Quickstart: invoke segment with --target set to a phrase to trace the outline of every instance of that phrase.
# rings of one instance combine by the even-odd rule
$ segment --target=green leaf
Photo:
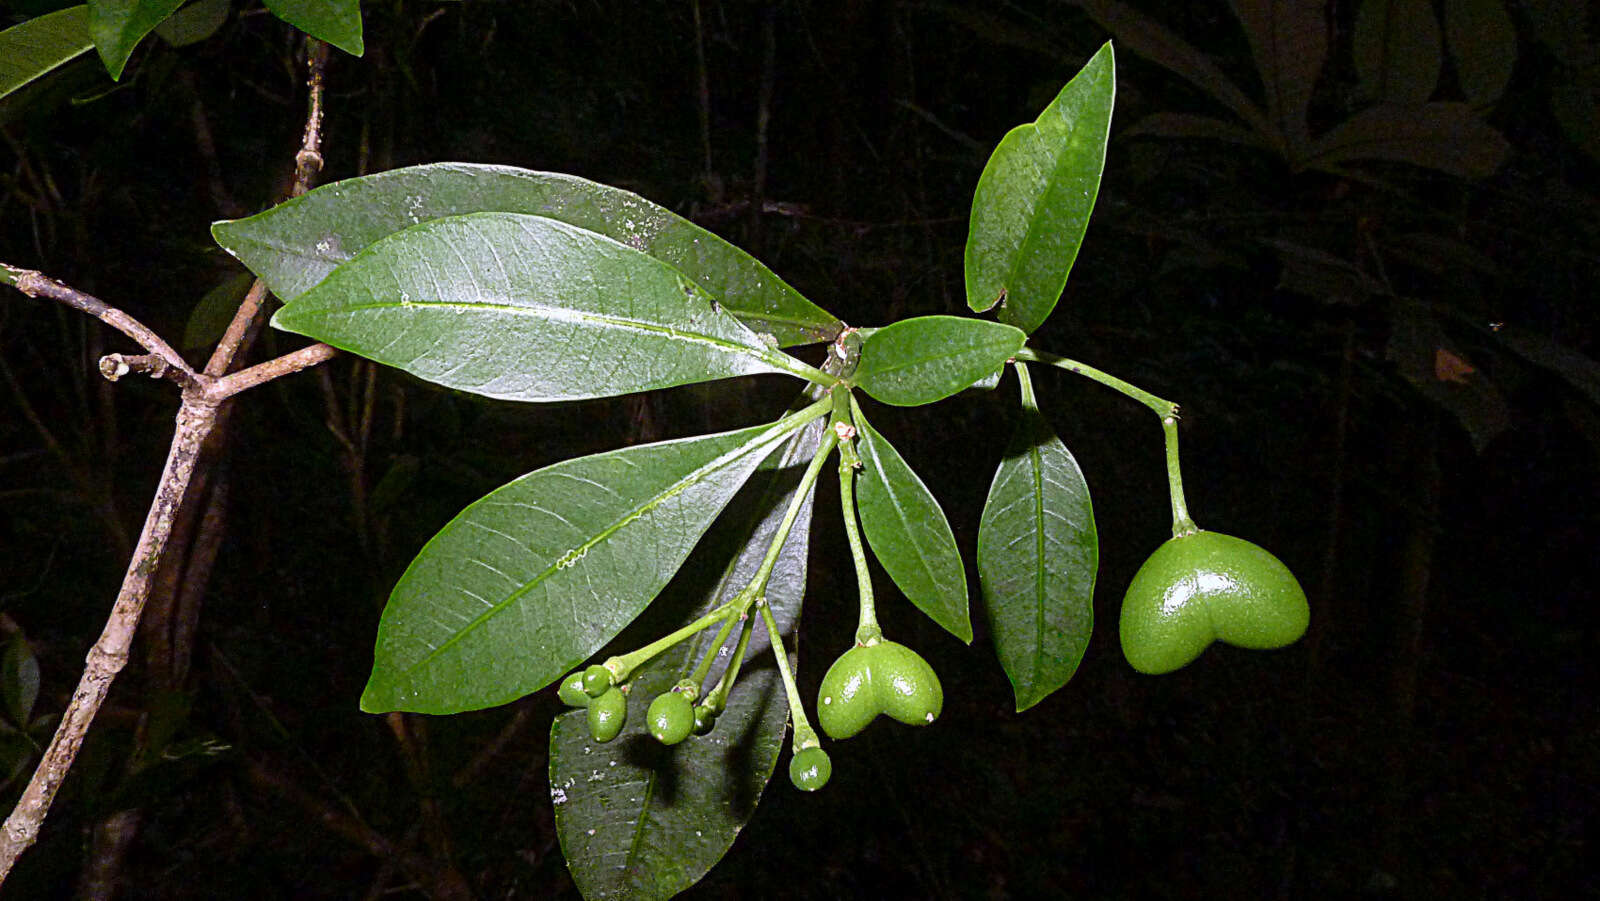
[[[574,882],[585,897],[667,898],[693,885],[723,856],[752,814],[782,752],[788,715],[787,701],[775,668],[769,664],[765,629],[754,630],[743,668],[713,731],[667,749],[646,734],[644,711],[652,698],[687,676],[712,647],[715,630],[708,630],[662,654],[637,671],[629,694],[630,714],[620,738],[601,745],[591,740],[583,710],[556,718],[550,738],[550,781],[558,836]],[[641,645],[694,619],[731,598],[749,583],[769,546],[805,465],[816,450],[824,423],[820,419],[798,433],[767,460],[701,544],[693,559],[624,638],[636,634]],[[783,632],[788,634],[799,615],[806,579],[811,501],[807,498],[782,550],[765,595]],[[707,686],[719,679],[726,660],[712,669]]]
[[[548,401],[602,397],[742,375],[781,372],[808,377],[822,374],[762,341],[668,265],[602,235],[547,218],[515,213],[479,213],[429,221],[381,239],[284,307],[271,320],[276,327],[306,335],[449,387],[503,400]]]
[[[1016,366],[1022,386],[1022,415],[992,482],[980,523],[977,554],[979,576],[997,655],[1013,686],[1018,713],[1038,703],[1071,680],[1087,648],[1093,627],[1093,593],[1098,561],[1098,543],[1089,491],[1079,466],[1038,409],[1025,365]]]
[[[186,350],[210,347],[220,340],[254,281],[254,276],[248,273],[239,273],[225,279],[202,296],[191,311],[182,336],[181,348]]]
[[[837,318],[815,306],[751,256],[703,228],[631,192],[571,176],[499,166],[445,163],[400,169],[326,185],[255,216],[214,225],[216,240],[263,278],[279,297],[291,300],[321,281],[328,273],[379,239],[423,221],[475,212],[516,212],[547,217],[609,236],[684,273],[754,331],[772,336],[781,347],[833,339],[843,327]]]
[[[1428,400],[1451,413],[1468,433],[1476,450],[1481,451],[1511,424],[1510,408],[1497,386],[1471,362],[1471,357],[1451,340],[1428,306],[1414,301],[1400,301],[1395,304],[1386,354],[1404,378]]]
[[[858,450],[862,465],[856,496],[862,528],[873,553],[900,589],[915,606],[962,641],[970,643],[973,638],[964,565],[948,520],[931,492],[888,441],[872,427],[852,397],[852,415],[858,431]]]
[[[1232,0],[1231,5],[1246,33],[1265,93],[1274,136],[1285,145],[1289,160],[1298,160],[1309,141],[1307,113],[1311,97],[1328,52],[1328,31],[1323,4],[1313,0]]]
[[[33,707],[37,699],[40,682],[40,671],[37,660],[23,634],[19,631],[13,635],[0,656],[0,698],[4,704],[6,714],[19,730],[25,730],[29,723]]]
[[[1467,100],[1477,108],[1490,107],[1500,99],[1509,83],[1518,55],[1516,28],[1502,0],[1444,0],[1445,33],[1459,84]]]
[[[1251,100],[1238,85],[1224,74],[1211,55],[1200,50],[1158,22],[1119,0],[1072,0],[1091,18],[1112,34],[1120,45],[1185,79],[1232,112],[1262,135],[1273,135],[1276,131],[1264,110]]]
[[[1315,143],[1306,166],[1333,170],[1348,161],[1371,160],[1406,163],[1441,171],[1464,178],[1478,178],[1494,173],[1509,153],[1509,145],[1505,138],[1463,103],[1431,102],[1416,106],[1384,104],[1365,109],[1339,124]]]
[[[914,406],[935,402],[955,394],[993,374],[1024,345],[1026,334],[1012,325],[947,315],[910,318],[876,330],[862,343],[859,359],[851,381],[877,400],[897,406]]]
[[[965,254],[965,283],[969,307],[980,313],[1000,303],[999,318],[1030,333],[1046,320],[1059,298],[1080,247],[1098,193],[1115,94],[1115,64],[1111,44],[1107,42],[1033,122],[1016,127],[1006,135],[987,162],[975,193]]]
[[[595,652],[651,603],[717,515],[766,455],[804,422],[790,416],[770,426],[644,445],[562,462],[516,479],[468,506],[427,543],[395,586],[380,622],[372,676],[361,699],[362,710],[450,713],[502,704],[543,687]]]
[[[1276,152],[1265,136],[1259,132],[1227,120],[1201,115],[1165,112],[1148,115],[1123,131],[1123,135],[1129,137],[1146,135],[1167,138],[1199,138],[1216,140]]]
[[[88,6],[76,6],[26,21],[0,32],[0,101],[10,100],[19,92],[38,83],[89,52],[95,45],[88,32]]]
[[[1363,0],[1357,12],[1353,34],[1353,49],[1358,77],[1365,95],[1376,100],[1405,104],[1419,104],[1428,100],[1434,93],[1442,66],[1442,42],[1440,25],[1429,0]]]
[[[361,57],[364,52],[360,0],[264,0],[265,6],[280,19],[298,28],[306,33],[354,56]]]
[[[155,29],[157,35],[173,47],[188,46],[208,39],[225,24],[231,11],[231,0],[199,0],[179,10]]]
[[[119,80],[128,59],[138,43],[182,5],[183,0],[89,0],[88,31],[110,76],[115,80]]]

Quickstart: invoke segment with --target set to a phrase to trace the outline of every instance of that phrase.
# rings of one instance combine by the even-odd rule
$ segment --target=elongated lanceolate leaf
[[[665,899],[693,885],[723,856],[751,816],[782,752],[788,715],[785,693],[770,658],[764,628],[755,629],[738,680],[712,732],[666,749],[647,734],[644,713],[653,698],[687,676],[713,647],[714,628],[663,653],[638,671],[631,683],[628,718],[622,734],[607,745],[592,741],[581,709],[557,718],[551,727],[550,780],[558,836],[573,880],[586,898]],[[624,635],[626,650],[673,630],[737,595],[755,574],[825,425],[820,419],[789,440],[762,465],[649,612]],[[798,618],[805,586],[811,503],[808,496],[783,547],[765,595],[784,634]],[[716,683],[729,658],[723,655],[713,667],[703,691]],[[723,646],[731,652],[737,633]]]
[[[266,7],[282,20],[319,39],[357,57],[364,53],[360,0],[264,0]]]
[[[260,276],[281,299],[293,299],[325,278],[330,272],[382,237],[428,220],[476,212],[514,212],[547,217],[608,236],[678,269],[757,333],[770,335],[780,347],[833,339],[843,327],[837,318],[812,304],[760,262],[714,234],[636,194],[569,175],[487,165],[440,163],[400,169],[328,184],[257,215],[213,225],[215,240]]]
[[[1358,8],[1353,33],[1353,56],[1363,92],[1372,99],[1403,104],[1418,104],[1428,100],[1436,88],[1443,61],[1441,29],[1430,0],[1363,0]]]
[[[1507,157],[1510,147],[1504,136],[1478,116],[1466,103],[1431,102],[1415,106],[1384,104],[1368,108],[1349,117],[1315,142],[1306,166],[1336,170],[1350,161],[1371,160],[1408,163],[1445,172],[1464,178],[1479,178],[1492,174]]]
[[[398,582],[380,621],[373,673],[360,702],[363,710],[450,713],[502,704],[545,686],[599,649],[647,607],[756,466],[804,421],[792,415],[773,425],[634,447],[559,463],[523,476],[470,505],[427,543]]]
[[[1443,5],[1446,35],[1458,81],[1467,100],[1476,107],[1482,108],[1493,104],[1503,95],[1513,72],[1518,54],[1517,31],[1503,0],[1445,0]]]
[[[88,6],[75,6],[29,20],[0,32],[0,102],[54,74],[95,47],[88,33]]]
[[[606,237],[552,219],[513,213],[481,213],[429,221],[378,241],[276,314],[272,323],[453,388],[502,399],[546,401],[601,397],[741,375],[780,372],[801,375],[817,371],[768,345],[664,263]]]
[[[927,316],[904,320],[873,331],[861,346],[860,355],[851,381],[879,401],[900,406],[913,406],[935,402],[955,394],[994,374],[1026,342],[1026,334],[1013,326],[982,320],[949,316]]]
[[[999,319],[1030,333],[1046,320],[1061,294],[1081,244],[1098,193],[1115,94],[1115,66],[1111,43],[1105,44],[1034,122],[1015,127],[1005,136],[988,161],[975,192],[965,254],[965,281],[969,307],[980,312],[1000,304]]]
[[[119,79],[130,55],[141,40],[182,5],[183,0],[90,0],[88,29],[107,71],[114,80]]]
[[[1074,458],[1051,429],[1035,403],[1025,366],[1016,366],[1023,388],[1022,415],[990,488],[980,524],[977,558],[981,586],[998,657],[1012,684],[1018,712],[1035,705],[1070,680],[1086,651],[1093,625],[1093,593],[1098,561],[1098,541],[1087,484]]]
[[[856,494],[862,529],[874,555],[908,599],[931,619],[966,643],[973,641],[964,564],[948,521],[936,499],[886,438],[873,429],[852,398],[852,413],[858,432],[858,450],[862,463]]]

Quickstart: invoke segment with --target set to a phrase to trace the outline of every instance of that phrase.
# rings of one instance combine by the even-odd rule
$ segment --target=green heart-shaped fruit
[[[791,780],[795,787],[804,791],[815,791],[825,786],[831,776],[831,761],[825,750],[820,747],[811,747],[799,751],[792,756],[789,768]]]
[[[1202,531],[1168,540],[1151,555],[1134,576],[1123,601],[1120,619],[1120,640],[1125,657],[1135,670],[1151,674],[1169,673],[1191,662],[1213,642],[1219,640],[1248,649],[1268,649],[1286,646],[1303,636],[1310,620],[1306,594],[1287,567],[1269,552],[1251,542],[1216,532]]]
[[[686,739],[695,726],[696,719],[693,703],[681,692],[674,690],[663,693],[655,698],[648,709],[647,716],[648,729],[657,740],[666,745],[674,745]]]
[[[587,717],[591,735],[597,742],[608,742],[617,737],[622,729],[626,719],[626,697],[620,688],[613,686],[598,697],[592,699],[588,707]]]
[[[933,722],[942,710],[943,693],[937,675],[924,659],[906,646],[890,641],[882,641],[873,645],[852,647],[836,660],[822,680],[817,707],[820,727],[833,739],[844,739],[857,734],[881,713],[907,724],[922,725]]]

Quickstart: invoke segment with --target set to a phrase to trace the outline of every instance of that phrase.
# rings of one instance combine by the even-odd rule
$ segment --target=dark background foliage
[[[1299,574],[1312,600],[1311,634],[1281,653],[1215,649],[1168,678],[1133,674],[1114,639],[1119,593],[1168,525],[1159,436],[1148,412],[1092,384],[1040,373],[1041,402],[1095,490],[1102,551],[1095,640],[1069,687],[1019,716],[983,632],[964,649],[880,584],[886,630],[926,654],[946,683],[946,715],[925,731],[884,724],[833,748],[834,782],[815,796],[774,781],[746,832],[691,897],[1578,897],[1600,891],[1586,843],[1597,794],[1595,547],[1600,422],[1579,361],[1554,369],[1503,344],[1498,326],[1595,354],[1596,149],[1549,102],[1572,62],[1540,26],[1556,2],[1512,4],[1520,54],[1509,90],[1485,115],[1512,148],[1498,172],[1477,181],[1391,163],[1339,174],[1299,170],[1271,154],[1214,142],[1125,135],[1126,126],[1155,111],[1218,112],[1200,92],[1149,60],[1120,51],[1117,114],[1099,206],[1063,301],[1034,344],[1088,361],[1181,403],[1190,504],[1200,524],[1268,545]],[[247,396],[232,413],[230,451],[211,488],[222,542],[209,574],[181,573],[118,685],[62,800],[6,890],[8,898],[66,897],[108,879],[127,898],[575,897],[554,837],[545,767],[553,689],[498,710],[445,718],[375,718],[356,711],[386,590],[422,542],[467,502],[511,477],[570,455],[761,421],[788,400],[776,384],[694,387],[636,399],[531,408],[485,403],[346,358]],[[1010,126],[1030,119],[1108,35],[1066,3],[951,4],[853,0],[612,4],[395,1],[366,7],[367,57],[331,62],[326,180],[418,162],[463,159],[569,172],[630,188],[726,235],[852,325],[964,310],[960,263],[970,196],[988,152]],[[210,221],[262,209],[282,192],[303,117],[295,33],[249,5],[209,42],[178,50],[147,42],[118,86],[87,76],[69,104],[37,104],[5,126],[0,162],[0,260],[42,270],[127,309],[170,337],[186,333],[202,295],[242,271],[208,240]],[[168,440],[175,401],[163,384],[100,381],[93,360],[123,345],[96,322],[12,293],[0,308],[0,613],[32,643],[44,675],[38,714],[61,710],[109,606]],[[1014,408],[1011,383],[929,408],[872,412],[944,504],[966,552]],[[801,647],[803,687],[850,641],[854,594],[831,490],[823,489]],[[1254,91],[1248,45],[1225,4],[1142,4]],[[1332,5],[1333,55],[1311,103],[1314,132],[1351,108],[1350,8]],[[264,333],[258,355],[298,344]]]

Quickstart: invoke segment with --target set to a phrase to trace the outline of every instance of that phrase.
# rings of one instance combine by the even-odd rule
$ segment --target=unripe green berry
[[[602,665],[596,664],[587,668],[583,674],[583,691],[592,698],[598,698],[614,685],[611,672]]]
[[[588,707],[588,723],[591,735],[597,742],[609,742],[621,732],[626,719],[626,696],[618,687],[612,687],[598,697],[593,699]]]
[[[818,722],[825,733],[836,740],[859,734],[880,712],[909,725],[923,725],[933,722],[942,710],[943,692],[937,676],[925,660],[906,646],[890,641],[883,641],[873,645],[852,647],[837,659],[822,680],[818,701]]]
[[[831,777],[831,762],[828,754],[820,747],[811,747],[799,751],[792,756],[789,767],[789,775],[796,788],[805,791],[816,791],[825,786]]]
[[[1308,627],[1309,609],[1305,593],[1287,567],[1269,552],[1251,542],[1221,533],[1200,531],[1166,541],[1141,565],[1126,593],[1120,613],[1120,642],[1127,661],[1139,672],[1158,674],[1173,671],[1191,662],[1212,643],[1218,640],[1244,648],[1267,649],[1282,647],[1299,639]]]
[[[718,714],[706,705],[702,704],[694,707],[694,734],[702,736],[708,734],[713,730]]]
[[[564,678],[561,682],[558,691],[558,696],[562,702],[571,707],[587,707],[591,699],[584,689],[584,673],[580,671],[575,671]]]
[[[695,724],[695,716],[692,702],[682,693],[674,690],[663,693],[652,701],[647,714],[647,726],[652,735],[664,745],[675,745],[689,736]]]

